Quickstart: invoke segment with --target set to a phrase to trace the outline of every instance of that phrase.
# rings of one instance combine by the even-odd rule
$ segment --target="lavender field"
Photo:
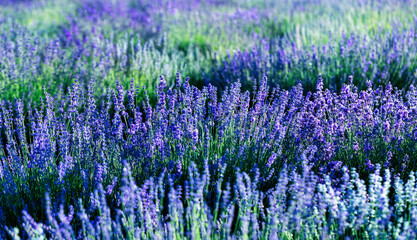
[[[417,239],[417,2],[409,0],[54,0],[0,0],[0,239],[260,239],[290,240],[295,239]]]

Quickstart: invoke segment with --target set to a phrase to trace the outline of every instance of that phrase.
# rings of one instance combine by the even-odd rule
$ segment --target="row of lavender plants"
[[[228,57],[221,59],[216,59],[210,75],[206,77],[206,81],[218,86],[225,86],[239,78],[244,87],[250,88],[254,78],[259,79],[264,74],[273,79],[272,84],[287,88],[291,87],[301,82],[306,90],[313,90],[316,84],[317,73],[321,73],[325,78],[325,87],[339,92],[342,87],[343,83],[347,83],[349,75],[354,75],[355,85],[361,89],[366,89],[366,83],[363,79],[371,80],[374,85],[385,85],[389,82],[400,89],[407,90],[411,84],[417,84],[417,74],[416,41],[417,37],[416,28],[403,29],[401,25],[396,25],[393,30],[386,32],[381,30],[372,37],[352,33],[349,35],[343,34],[340,40],[332,39],[332,32],[328,33],[330,41],[322,45],[314,45],[298,48],[294,42],[285,41],[265,43],[261,46],[257,46],[250,50],[229,52]],[[415,19],[417,25],[417,18]]]
[[[259,10],[250,1],[239,4],[234,2],[196,1],[187,4],[180,0],[168,4],[163,8],[157,8],[162,1],[115,1],[87,0],[73,2],[74,7],[67,2],[68,11],[63,13],[65,20],[53,19],[41,19],[47,22],[59,22],[43,28],[39,19],[38,27],[31,26],[18,17],[23,10],[7,12],[7,17],[0,19],[1,40],[0,80],[0,91],[3,99],[21,98],[25,101],[37,101],[42,94],[42,86],[46,86],[49,93],[56,94],[62,89],[66,91],[75,75],[85,89],[91,77],[96,79],[95,94],[101,96],[107,91],[107,87],[114,87],[117,78],[126,88],[133,77],[136,84],[146,85],[151,95],[159,74],[163,74],[171,79],[178,70],[189,76],[195,85],[202,86],[203,79],[222,89],[239,77],[245,90],[252,85],[252,78],[260,79],[265,72],[275,84],[287,89],[301,81],[306,92],[314,89],[316,76],[320,71],[325,77],[325,86],[339,91],[349,74],[354,75],[355,83],[361,90],[366,88],[363,78],[371,79],[374,85],[385,84],[389,81],[395,86],[406,89],[416,79],[415,48],[415,27],[412,20],[406,19],[400,24],[391,23],[393,29],[390,33],[384,28],[378,33],[369,33],[369,37],[363,36],[364,29],[348,29],[349,33],[345,36],[336,31],[329,37],[322,33],[333,28],[331,22],[322,23],[324,26],[308,26],[314,28],[324,40],[316,41],[315,45],[306,47],[299,38],[309,38],[312,34],[304,36],[296,26],[307,26],[305,18],[318,18],[317,9],[324,4],[313,2],[308,3],[315,15],[309,16],[297,1],[285,7],[282,2],[268,3]],[[55,11],[58,5],[47,2],[29,1],[31,11]],[[273,17],[278,8],[288,12],[301,11],[292,17]],[[412,6],[401,2],[397,7],[404,9]],[[325,14],[339,8],[334,6],[324,10]],[[383,11],[383,7],[365,4],[366,8],[374,7]],[[227,55],[227,49],[240,51]],[[218,9],[217,14],[206,9]],[[152,28],[141,30],[141,26]],[[340,19],[349,17],[350,13]],[[173,86],[172,81],[167,84]]]
[[[196,168],[210,172],[212,182],[197,185],[207,191],[215,188],[216,181],[221,178],[233,185],[240,181],[234,178],[239,171],[248,172],[259,185],[259,191],[266,193],[276,185],[284,165],[291,169],[301,168],[305,160],[317,177],[316,182],[323,184],[330,181],[335,188],[343,185],[344,168],[356,168],[355,172],[369,185],[374,181],[370,174],[380,169],[389,171],[396,177],[406,179],[410,172],[416,170],[417,149],[417,90],[412,85],[406,94],[390,85],[373,89],[369,80],[367,90],[360,91],[351,83],[343,86],[339,94],[323,88],[323,80],[320,74],[316,91],[304,96],[301,84],[289,90],[270,89],[265,76],[252,92],[242,92],[240,82],[232,83],[218,98],[217,89],[210,85],[201,89],[190,85],[188,77],[183,84],[178,72],[174,86],[168,89],[163,76],[156,87],[157,104],[152,106],[147,95],[132,82],[130,88],[124,89],[118,81],[117,88],[108,92],[105,100],[96,104],[93,81],[85,92],[77,81],[64,96],[57,100],[45,91],[40,103],[25,104],[22,100],[0,102],[0,129],[1,137],[0,160],[0,226],[23,226],[20,213],[24,210],[38,221],[46,221],[57,226],[44,212],[45,206],[44,196],[47,191],[54,203],[53,212],[57,212],[59,204],[78,206],[78,201],[94,206],[94,195],[87,194],[102,186],[111,209],[127,202],[117,194],[123,188],[121,182],[124,160],[132,169],[131,177],[139,184],[144,184],[164,172],[169,175],[173,185],[189,182],[192,175],[185,170]],[[186,229],[200,220],[178,215],[188,225],[182,226]],[[149,231],[169,229],[167,224],[146,226]],[[113,224],[95,220],[96,227],[104,231]],[[75,218],[64,223],[80,227],[80,222]],[[336,231],[330,219],[327,226],[329,233]],[[285,230],[276,230],[280,234],[293,231],[292,227]],[[167,215],[166,208],[156,215],[160,217]],[[353,199],[334,196],[341,201],[349,201]],[[392,231],[391,223],[386,223],[386,231]],[[251,217],[245,213],[239,212],[236,216]],[[210,201],[216,201],[215,195],[209,194]],[[238,227],[244,222],[238,221],[232,224]],[[373,234],[366,229],[362,229],[363,234]],[[225,222],[215,220],[211,226]],[[133,218],[122,224],[133,224]],[[315,200],[304,204],[319,204]],[[91,212],[89,216],[94,217],[98,212]],[[251,190],[246,194],[258,194]],[[298,206],[294,211],[302,211]]]
[[[417,239],[417,186],[414,173],[410,174],[408,181],[404,182],[397,176],[393,181],[389,169],[382,174],[379,167],[369,177],[369,184],[365,184],[354,169],[350,172],[344,167],[342,182],[337,188],[333,186],[329,176],[325,176],[325,182],[319,182],[317,176],[312,172],[304,158],[303,172],[299,173],[284,168],[280,173],[276,183],[268,192],[260,191],[259,171],[256,171],[254,180],[248,174],[237,171],[234,184],[225,183],[223,178],[224,168],[213,184],[207,161],[202,175],[192,163],[188,170],[190,178],[182,185],[174,186],[174,179],[163,174],[158,178],[151,178],[139,187],[134,181],[129,164],[125,163],[123,169],[122,186],[118,194],[117,208],[111,208],[107,202],[108,193],[100,183],[97,188],[91,195],[91,203],[84,209],[81,198],[76,209],[70,204],[68,212],[62,203],[57,211],[53,211],[50,197],[47,194],[45,207],[48,220],[44,223],[37,222],[27,211],[23,211],[23,222],[21,228],[6,228],[12,239],[21,239],[19,233],[32,239],[218,239]]]
[[[234,31],[215,31],[206,25],[207,18],[200,18],[198,14],[193,15],[195,25],[177,20],[172,24],[185,25],[184,29],[195,29],[187,33],[172,31],[174,33],[159,31],[151,37],[147,37],[147,33],[143,33],[132,26],[128,29],[118,26],[110,26],[94,21],[108,20],[106,11],[97,13],[104,14],[103,18],[89,19],[93,23],[82,21],[83,12],[73,15],[68,15],[65,22],[55,27],[55,32],[45,36],[44,30],[34,29],[23,25],[13,19],[0,19],[0,49],[1,53],[0,64],[0,89],[3,99],[12,100],[19,97],[24,101],[38,101],[42,94],[42,87],[45,86],[48,92],[55,95],[63,89],[66,94],[66,89],[72,82],[74,75],[85,90],[91,77],[99,80],[94,83],[96,97],[102,96],[109,87],[115,88],[116,78],[127,88],[132,77],[137,84],[145,85],[153,95],[153,89],[160,74],[173,77],[178,70],[191,77],[194,83],[201,86],[204,72],[209,72],[214,51],[224,52],[224,49],[210,45],[202,34],[211,35],[215,38],[228,39],[235,42],[242,41],[242,36],[238,36]],[[232,13],[217,14],[211,17],[210,21],[214,21],[218,24],[230,24],[247,18],[245,11],[238,10]],[[115,16],[116,3],[108,2],[99,4],[100,8],[105,7]],[[87,11],[98,3],[94,1],[86,1],[79,10]],[[245,42],[252,42],[250,46],[260,41],[261,37],[251,36]],[[143,25],[149,25],[145,22],[138,21]],[[181,35],[179,40],[174,34]],[[244,44],[237,47],[247,47]],[[170,87],[175,83],[169,82]]]
[[[157,81],[159,74],[175,77],[175,72],[179,70],[189,75],[196,76],[206,64],[206,58],[203,53],[196,48],[191,47],[186,53],[179,51],[171,51],[164,46],[169,43],[166,37],[162,37],[155,41],[142,42],[139,35],[125,35],[115,40],[115,36],[105,39],[102,32],[95,32],[94,27],[90,33],[85,35],[78,34],[78,38],[64,35],[55,39],[44,38],[17,24],[5,25],[5,30],[0,38],[0,90],[3,99],[13,100],[15,98],[20,98],[24,101],[39,101],[45,86],[49,93],[55,95],[59,94],[63,89],[65,94],[67,87],[72,83],[72,79],[76,76],[82,88],[86,89],[90,78],[99,79],[94,85],[96,96],[102,96],[106,91],[108,87],[115,88],[116,78],[124,85],[128,86],[132,77],[137,84],[143,85],[152,90]]]
[[[0,40],[1,51],[0,72],[2,81],[0,85],[3,97],[10,100],[17,97],[26,100],[38,100],[42,93],[42,85],[46,87],[51,94],[57,94],[61,89],[66,89],[76,75],[83,88],[87,87],[90,78],[101,79],[94,84],[96,95],[102,96],[108,87],[115,87],[116,78],[126,87],[132,77],[136,84],[142,84],[152,91],[160,73],[172,77],[178,69],[193,78],[195,84],[201,85],[201,79],[216,86],[222,90],[233,81],[239,78],[244,89],[250,89],[253,84],[253,79],[260,79],[264,73],[270,77],[272,86],[280,86],[287,89],[301,82],[305,91],[313,91],[316,83],[316,77],[319,72],[325,76],[325,87],[339,92],[343,84],[348,82],[347,74],[352,74],[359,89],[366,89],[366,83],[363,79],[370,79],[375,86],[385,85],[389,82],[403,90],[407,90],[411,84],[416,84],[417,75],[416,48],[416,34],[414,28],[381,33],[372,38],[357,35],[343,36],[340,41],[333,40],[320,47],[297,48],[295,44],[262,42],[261,47],[255,47],[251,50],[236,51],[225,58],[213,56],[196,45],[189,45],[185,51],[178,51],[171,40],[164,36],[155,42],[151,40],[143,43],[137,35],[126,35],[116,39],[104,39],[102,33],[93,31],[89,35],[77,40],[77,44],[71,45],[73,39],[63,36],[54,40],[44,39],[34,34],[28,33],[27,29],[15,25],[6,35],[5,32]],[[169,81],[170,87],[175,83]]]

